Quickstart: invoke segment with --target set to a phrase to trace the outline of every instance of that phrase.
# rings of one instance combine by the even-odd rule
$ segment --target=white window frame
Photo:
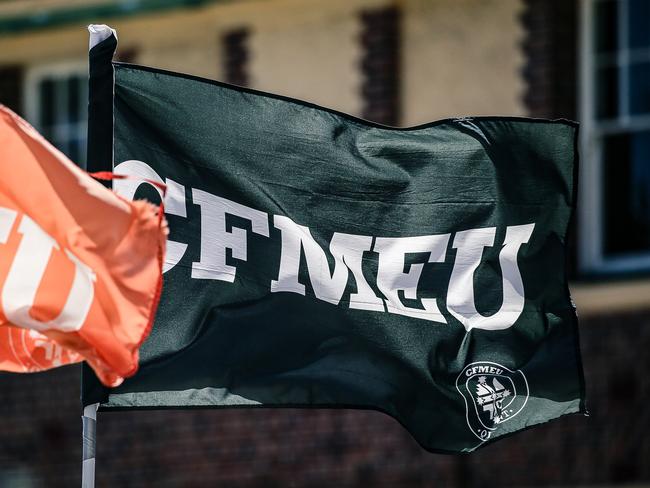
[[[623,273],[650,269],[650,251],[641,253],[631,253],[621,256],[605,256],[603,250],[604,244],[603,172],[601,139],[604,135],[638,129],[650,129],[650,115],[630,116],[629,112],[628,83],[628,70],[623,70],[619,77],[618,96],[622,114],[616,121],[597,121],[595,114],[595,65],[593,43],[594,39],[593,30],[595,19],[594,7],[600,0],[580,0],[580,42],[579,52],[580,66],[579,97],[581,126],[580,131],[580,173],[578,211],[579,221],[579,270],[584,273]],[[618,32],[619,46],[626,45],[628,31],[626,9],[628,0],[620,0],[623,6],[623,14],[618,17]],[[626,48],[617,50],[617,64],[629,63],[631,52]]]
[[[68,60],[59,62],[40,64],[28,67],[25,74],[24,89],[24,103],[26,118],[34,127],[40,130],[42,126],[40,118],[40,96],[39,85],[44,79],[53,78],[64,78],[74,74],[88,79],[88,65],[87,61],[75,60]],[[86,101],[80,106],[82,122],[78,124],[76,128],[65,127],[63,130],[76,130],[78,138],[84,141],[80,150],[80,154],[85,154],[86,149],[87,123],[87,90],[88,88],[87,83],[82,83],[86,94],[84,97]],[[58,99],[56,103],[58,108],[54,110],[66,110],[67,99]]]

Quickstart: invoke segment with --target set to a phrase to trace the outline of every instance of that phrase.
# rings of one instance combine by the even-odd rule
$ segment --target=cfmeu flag
[[[405,129],[385,127],[304,102],[147,67],[111,62],[117,39],[110,32],[91,49],[90,147],[106,152],[90,159],[107,162],[114,148],[114,171],[166,183],[165,211],[170,225],[164,290],[154,328],[141,350],[141,369],[116,389],[103,389],[88,370],[83,379],[83,404],[99,403],[99,410],[134,408],[276,406],[376,409],[395,417],[428,450],[444,452],[470,451],[500,437],[569,413],[584,412],[583,375],[579,357],[576,314],[569,295],[565,265],[567,230],[575,208],[577,125],[571,122],[502,117],[450,119]],[[126,198],[160,198],[154,188],[137,180],[117,180],[113,189]]]
[[[68,160],[22,119],[0,104],[0,290],[0,370],[17,372],[39,371],[85,359],[106,386],[116,386],[138,369],[138,346],[148,334],[157,304],[162,275],[161,266],[166,230],[155,206],[147,202],[127,202],[105,188]]]

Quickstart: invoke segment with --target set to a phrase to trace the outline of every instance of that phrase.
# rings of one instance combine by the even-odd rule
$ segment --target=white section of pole
[[[89,35],[89,50],[104,40],[108,38],[113,34],[117,39],[117,34],[115,30],[108,26],[103,24],[92,24],[88,26]]]
[[[95,460],[96,438],[96,420],[99,403],[95,403],[84,407],[82,418],[82,440],[83,444],[82,451],[82,488],[94,488],[95,484]]]

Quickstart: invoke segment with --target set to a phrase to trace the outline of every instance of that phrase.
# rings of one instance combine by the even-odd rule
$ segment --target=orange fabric
[[[38,371],[83,360],[87,361],[105,385],[116,386],[137,371],[139,347],[148,334],[154,317],[162,284],[162,259],[164,255],[167,227],[157,207],[144,201],[128,202],[102,186],[53,147],[28,124],[4,106],[0,107],[0,370],[19,372]]]

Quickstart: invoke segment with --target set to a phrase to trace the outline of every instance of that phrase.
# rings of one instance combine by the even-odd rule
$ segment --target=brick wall
[[[383,8],[363,11],[360,15],[361,25],[360,41],[362,46],[362,57],[360,65],[362,76],[361,94],[363,102],[362,117],[368,120],[391,126],[399,125],[400,119],[400,22],[401,18],[400,11],[397,7],[390,6]]]
[[[222,68],[223,78],[226,82],[242,86],[249,86],[249,81],[248,67],[249,53],[248,44],[250,33],[249,28],[239,28],[228,32],[222,38]]]
[[[592,318],[580,324],[591,417],[569,416],[497,442],[469,456],[445,456],[425,453],[395,421],[381,413],[345,410],[250,409],[246,410],[184,410],[99,413],[98,422],[97,487],[315,487],[481,487],[496,483],[501,487],[594,485],[650,482],[650,436],[650,411],[644,403],[650,398],[650,312]],[[78,373],[75,366],[31,376],[3,375],[0,379],[2,429],[0,433],[0,486],[26,486],[68,487],[78,485],[80,474],[80,421]],[[35,484],[7,484],[6,479],[24,477],[30,472]]]
[[[531,116],[536,117],[577,119],[577,102],[576,98],[578,73],[577,56],[578,28],[578,11],[577,0],[523,0],[525,6],[521,19],[526,32],[522,47],[527,59],[522,73],[527,85],[524,97],[524,102]]]

